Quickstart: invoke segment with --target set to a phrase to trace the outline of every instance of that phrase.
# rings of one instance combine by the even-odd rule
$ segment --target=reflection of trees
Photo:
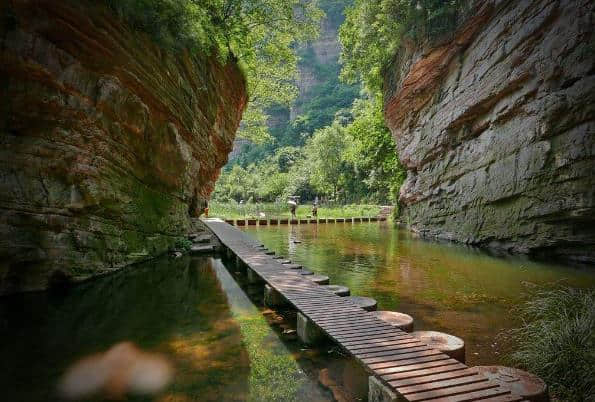
[[[246,353],[242,345],[238,326],[231,318],[223,292],[211,267],[210,260],[185,258],[175,260],[165,259],[147,263],[75,288],[63,297],[44,293],[23,295],[8,299],[0,306],[1,330],[0,334],[2,361],[0,368],[4,374],[0,383],[9,400],[46,400],[66,366],[82,356],[104,350],[120,341],[131,341],[143,348],[157,350],[168,354],[177,371],[176,381],[172,388],[176,394],[208,393],[208,387],[226,386],[239,392],[244,388],[249,368]],[[34,382],[36,387],[27,386]]]

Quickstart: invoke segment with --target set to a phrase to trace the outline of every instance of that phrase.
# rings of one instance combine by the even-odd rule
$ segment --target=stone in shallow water
[[[409,332],[413,331],[414,323],[413,318],[406,314],[397,312],[389,311],[376,311],[371,313],[378,318],[390,324],[399,328],[404,331]]]
[[[313,275],[315,274],[311,271],[306,269],[299,269],[301,270],[297,272],[301,275]]]
[[[306,277],[308,278],[308,279],[320,285],[325,285],[329,283],[329,277],[324,275],[311,275]]]
[[[375,311],[377,308],[377,303],[375,299],[369,297],[357,296],[350,296],[346,298],[351,301],[359,307],[367,311]]]
[[[528,400],[534,402],[544,402],[549,401],[548,391],[546,383],[538,377],[532,374],[519,369],[501,366],[478,366],[472,368],[492,381],[511,389],[515,393]]]
[[[296,264],[285,264],[285,268],[293,269],[295,270],[302,269],[302,265]]]
[[[465,362],[465,345],[462,339],[452,335],[436,331],[414,331],[411,335],[418,339],[429,346],[440,351],[457,360],[463,363]]]
[[[324,285],[324,287],[337,295],[342,297],[351,295],[350,294],[350,290],[348,287],[337,285]]]

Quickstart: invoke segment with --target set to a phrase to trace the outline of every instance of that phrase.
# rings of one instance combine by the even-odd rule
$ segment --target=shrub
[[[524,324],[519,328],[512,331],[512,339],[518,349],[509,356],[513,363],[520,365],[539,376],[549,385],[553,395],[562,400],[575,401],[595,400],[595,290],[587,290],[568,288],[560,288],[553,290],[538,290],[533,293],[530,301],[526,302],[519,310]]]

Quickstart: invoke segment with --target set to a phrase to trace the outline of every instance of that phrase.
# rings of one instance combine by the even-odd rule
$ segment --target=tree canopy
[[[237,61],[246,73],[250,102],[240,134],[257,141],[268,137],[264,110],[274,104],[290,105],[298,94],[294,82],[297,75],[297,44],[316,38],[323,13],[318,6],[317,0],[306,1],[298,0],[104,0],[134,28],[149,33],[157,43],[174,50],[200,51],[216,54],[222,62]]]
[[[431,40],[454,29],[462,12],[468,7],[472,0],[355,0],[354,4],[346,10],[346,19],[340,30],[340,40],[342,44],[342,53],[341,57],[343,65],[342,78],[347,82],[363,81],[372,92],[382,89],[383,71],[395,56],[404,37],[416,41]]]

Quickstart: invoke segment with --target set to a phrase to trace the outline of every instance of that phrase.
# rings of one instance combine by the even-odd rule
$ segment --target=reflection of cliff
[[[563,2],[551,0],[511,2],[488,1],[456,35],[452,41],[433,48],[403,50],[385,80],[385,117],[396,141],[399,157],[408,171],[408,177],[401,190],[404,219],[422,234],[515,251],[556,256],[595,263],[595,58],[592,46],[595,33],[592,18],[593,1]]]
[[[26,294],[8,299],[0,305],[0,352],[2,356],[0,385],[6,400],[49,400],[48,395],[53,394],[57,380],[67,366],[76,359],[108,348],[121,341],[132,341],[144,349],[162,352],[173,363],[176,373],[171,396],[193,400],[218,400],[224,387],[229,397],[246,394],[248,388],[249,362],[238,325],[231,317],[226,298],[209,259],[173,259],[157,260],[75,288],[64,298],[45,293]],[[29,386],[33,380],[36,387]]]
[[[0,84],[3,93],[0,111],[0,229],[0,293],[45,288],[52,273],[61,272],[61,276],[85,277],[112,270],[163,253],[189,228],[189,219],[210,195],[221,166],[225,164],[247,99],[243,75],[235,64],[221,65],[215,58],[202,55],[170,54],[149,41],[146,36],[130,30],[107,9],[89,0],[35,1],[16,0],[1,3]]]

